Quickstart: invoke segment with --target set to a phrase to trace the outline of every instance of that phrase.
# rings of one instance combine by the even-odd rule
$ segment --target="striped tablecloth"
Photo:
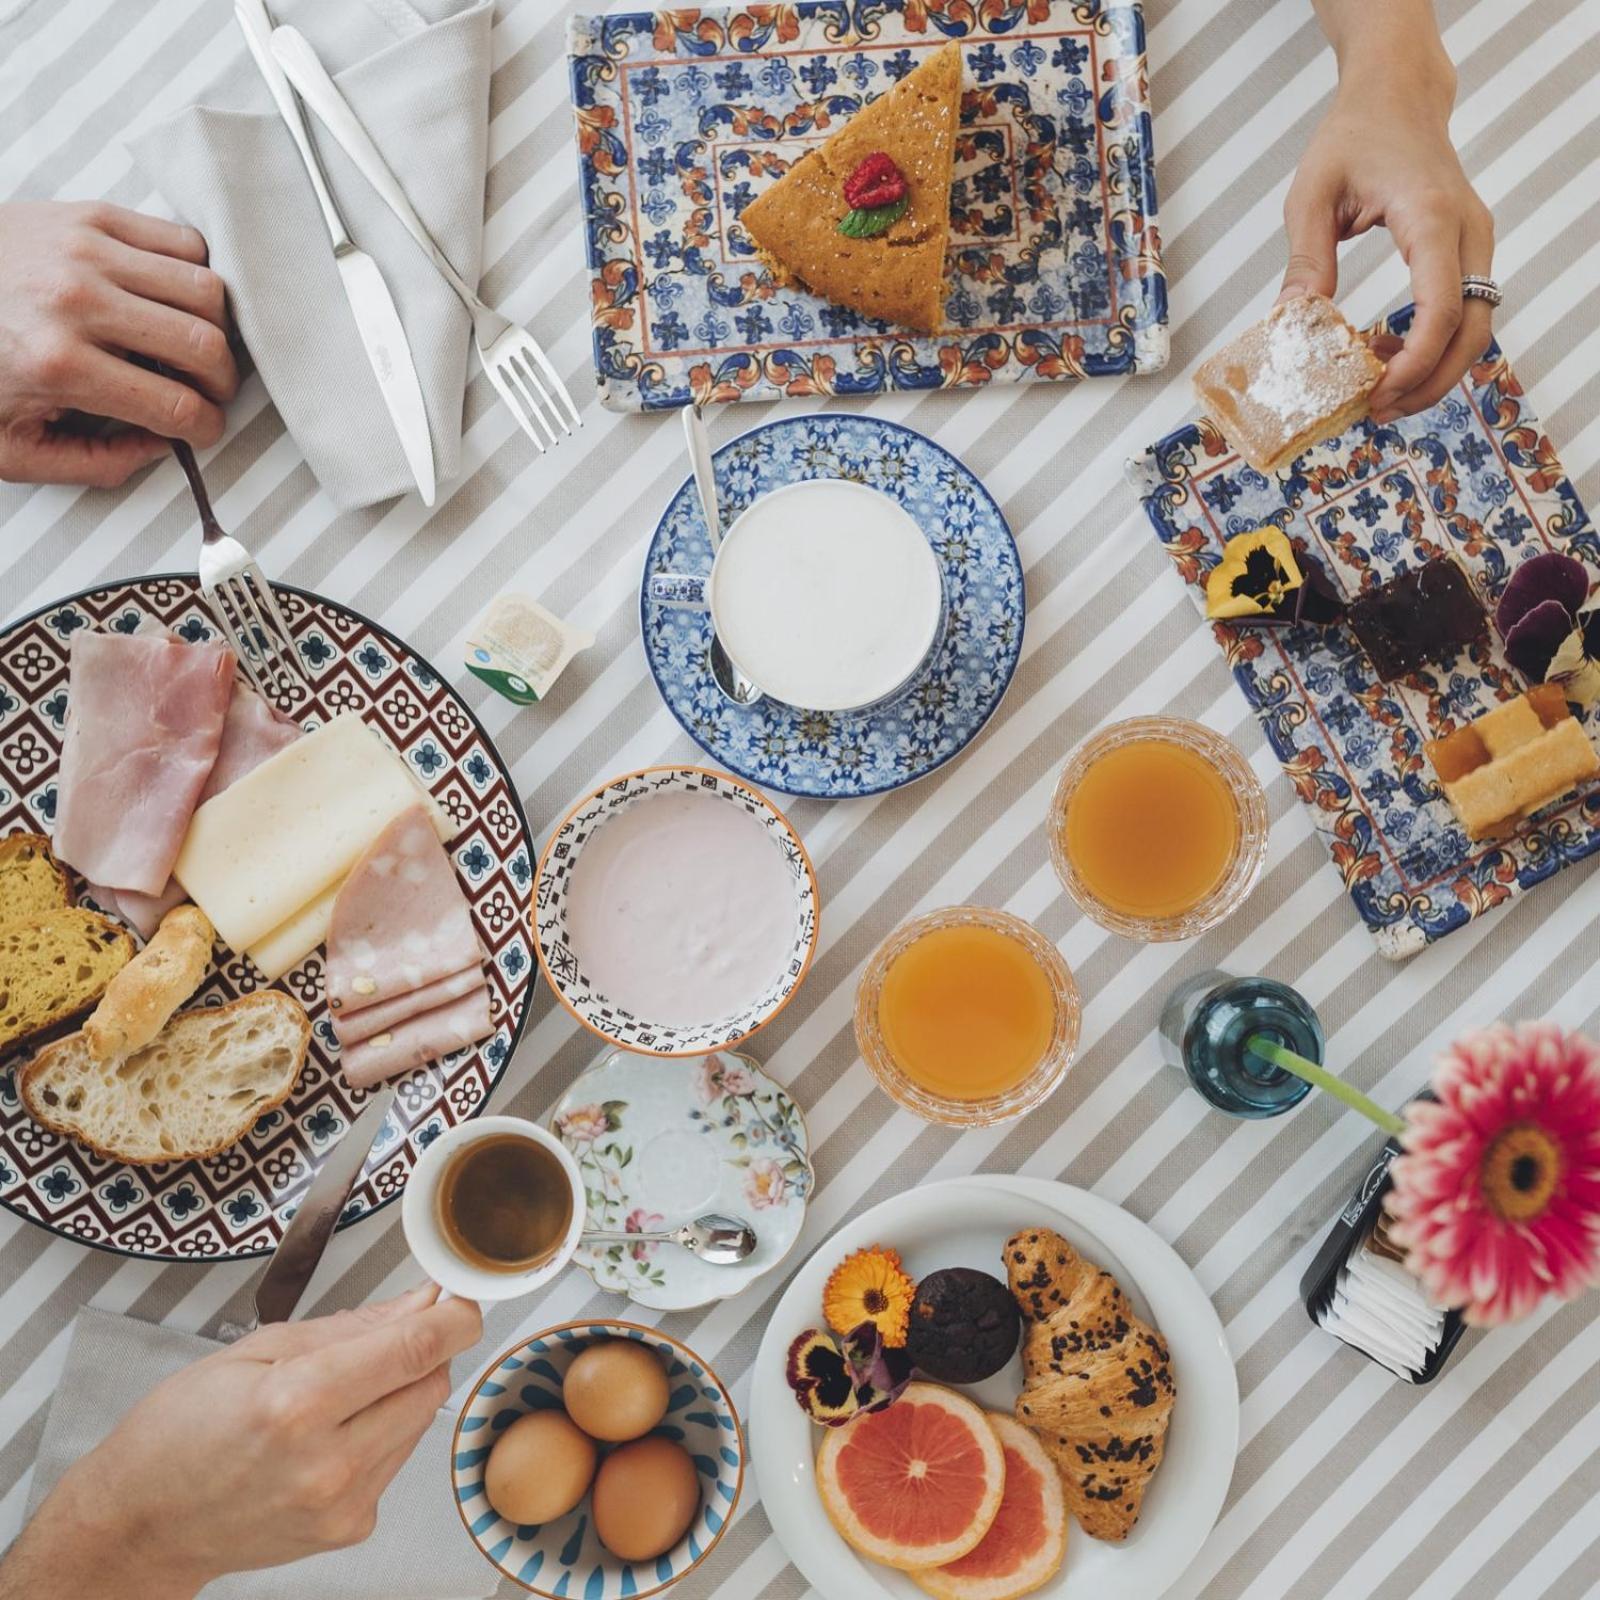
[[[1306,1259],[1374,1148],[1373,1130],[1319,1096],[1282,1121],[1245,1125],[1211,1112],[1156,1056],[1157,1001],[1179,979],[1208,965],[1275,975],[1304,990],[1329,1026],[1331,1061],[1378,1100],[1397,1104],[1422,1083],[1433,1050],[1468,1023],[1542,1015],[1593,1027],[1600,1018],[1600,882],[1578,868],[1399,968],[1380,959],[1121,477],[1122,460],[1183,418],[1192,364],[1269,304],[1284,255],[1278,212],[1296,159],[1328,98],[1334,71],[1306,0],[1147,0],[1163,234],[1172,284],[1173,363],[1160,377],[873,402],[873,411],[924,430],[979,471],[1010,517],[1025,560],[1030,613],[1024,658],[1007,700],[980,742],[930,782],[872,801],[791,806],[821,872],[822,949],[800,999],[759,1041],[758,1053],[807,1108],[821,1183],[806,1224],[810,1247],[861,1207],[930,1178],[994,1170],[1064,1178],[1124,1205],[1175,1244],[1215,1301],[1236,1359],[1243,1409],[1240,1454],[1221,1521],[1173,1600],[1578,1598],[1600,1582],[1600,1295],[1465,1342],[1434,1386],[1412,1391],[1311,1327],[1295,1290]],[[206,470],[222,517],[274,573],[375,614],[441,664],[456,661],[467,624],[496,590],[526,588],[600,638],[551,703],[519,712],[469,683],[542,834],[575,795],[613,771],[694,754],[651,687],[638,637],[636,591],[643,541],[686,468],[675,421],[611,416],[590,403],[581,435],[541,460],[475,375],[467,399],[463,473],[430,514],[414,497],[386,510],[339,516],[322,496],[255,379],[246,384]],[[1500,335],[1585,500],[1600,506],[1600,199],[1600,0],[1443,0],[1446,40],[1461,72],[1456,142],[1499,227]],[[892,1110],[857,1059],[849,1021],[856,975],[879,938],[914,911],[967,900],[1009,907],[1059,942],[1087,999],[1082,1055],[1052,1102],[1016,1126],[955,1137]],[[1238,741],[1267,785],[1273,818],[1266,875],[1242,914],[1194,945],[1139,949],[1077,916],[1051,874],[1041,829],[1053,776],[1071,746],[1106,719],[1161,710],[1201,719]],[[0,193],[152,204],[121,138],[193,99],[240,46],[223,0],[13,0],[0,41]],[[496,28],[484,292],[530,322],[579,396],[590,395],[586,303],[563,48],[568,0],[505,0]],[[13,1533],[73,1311],[87,1303],[202,1330],[245,1311],[249,1268],[147,1266],[77,1248],[0,1216],[0,1541]],[[0,488],[0,609],[8,617],[96,579],[170,568],[193,560],[193,509],[170,463],[118,494]],[[685,1600],[803,1596],[754,1491],[712,1561],[675,1592]],[[543,994],[495,1108],[540,1117],[596,1050]],[[391,1210],[337,1239],[311,1296],[322,1311],[402,1288],[414,1276]],[[662,1323],[714,1362],[744,1405],[762,1325],[781,1285],[772,1281],[740,1299]],[[458,1367],[462,1381],[521,1331],[616,1306],[574,1272],[540,1298],[493,1311],[483,1347]],[[1382,234],[1348,251],[1341,297],[1360,321],[1405,297],[1404,273]]]

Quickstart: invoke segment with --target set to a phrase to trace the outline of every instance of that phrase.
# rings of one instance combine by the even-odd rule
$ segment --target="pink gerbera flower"
[[[1403,1154],[1393,1162],[1393,1188],[1387,1200],[1392,1236],[1436,1305],[1462,1308],[1467,1322],[1492,1326],[1528,1315],[1546,1293],[1566,1300],[1600,1280],[1600,1045],[1550,1023],[1494,1027],[1466,1035],[1441,1057],[1432,1082],[1437,1101],[1417,1100],[1408,1109]]]

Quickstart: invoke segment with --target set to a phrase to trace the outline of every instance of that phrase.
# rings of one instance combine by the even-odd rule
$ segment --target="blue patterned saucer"
[[[941,561],[950,612],[942,643],[905,690],[890,703],[854,713],[818,713],[766,700],[745,708],[726,701],[711,676],[706,656],[712,628],[707,613],[661,603],[649,595],[651,574],[708,572],[713,554],[691,479],[685,478],[649,541],[641,590],[641,629],[647,659],[664,702],[688,734],[723,767],[767,789],[830,800],[883,793],[922,778],[955,757],[976,737],[1000,703],[1021,654],[1025,608],[1021,561],[1004,516],[975,473],[945,450],[909,427],[860,415],[814,414],[760,425],[716,450],[714,460],[723,516],[728,524],[758,496],[802,479],[841,478],[866,484],[894,497],[921,527]]]

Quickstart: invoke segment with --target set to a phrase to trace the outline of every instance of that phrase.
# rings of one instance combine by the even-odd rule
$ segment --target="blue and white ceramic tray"
[[[596,1319],[550,1327],[506,1351],[480,1376],[459,1416],[452,1446],[452,1485],[465,1531],[485,1557],[519,1588],[548,1600],[647,1600],[700,1566],[726,1531],[738,1502],[745,1471],[745,1442],[729,1392],[715,1372],[690,1349],[655,1329],[625,1322]],[[608,1553],[595,1534],[588,1495],[569,1515],[542,1526],[510,1524],[490,1507],[483,1482],[491,1448],[506,1427],[528,1411],[558,1407],[565,1372],[577,1354],[599,1340],[633,1339],[655,1352],[667,1371],[670,1393],[667,1414],[652,1432],[675,1440],[692,1456],[700,1479],[701,1507],[679,1544],[658,1558],[633,1564]]]
[[[1600,574],[1600,539],[1499,347],[1494,344],[1458,388],[1426,413],[1381,426],[1364,422],[1307,453],[1271,479],[1244,465],[1209,422],[1187,424],[1128,465],[1151,521],[1203,613],[1205,577],[1230,535],[1271,521],[1317,557],[1346,598],[1441,553],[1458,561],[1490,614],[1515,564],[1540,549],[1565,549]],[[1600,787],[1592,783],[1521,824],[1508,841],[1470,842],[1438,787],[1422,745],[1524,690],[1491,626],[1487,642],[1399,683],[1382,683],[1347,627],[1271,629],[1216,623],[1217,641],[1383,954],[1402,959],[1600,848]],[[1404,333],[1412,315],[1408,307],[1388,319],[1389,331]],[[1586,715],[1590,737],[1600,734],[1599,707]]]
[[[1138,4],[1085,0],[802,0],[723,9],[694,7],[573,18],[569,38],[598,385],[605,405],[626,410],[793,395],[874,393],[1145,372],[1164,366],[1168,354],[1166,281],[1161,265],[1143,18]],[[952,233],[944,330],[916,336],[772,281],[738,222],[743,207],[801,156],[949,39],[962,40],[966,76],[951,203]]]
[[[860,482],[895,497],[924,532],[942,564],[949,612],[941,644],[891,702],[859,712],[828,713],[800,710],[768,699],[745,707],[727,701],[712,678],[706,655],[713,629],[708,613],[663,603],[649,594],[651,574],[709,572],[713,554],[694,485],[686,478],[658,524],[647,551],[641,595],[641,629],[651,671],[669,709],[690,736],[722,766],[763,788],[827,799],[860,797],[895,789],[927,775],[957,755],[976,737],[1000,703],[1021,654],[1025,607],[1021,562],[1005,518],[979,479],[955,457],[913,429],[865,416],[818,414],[761,425],[718,449],[713,459],[725,525],[764,493],[806,478],[840,478]]]

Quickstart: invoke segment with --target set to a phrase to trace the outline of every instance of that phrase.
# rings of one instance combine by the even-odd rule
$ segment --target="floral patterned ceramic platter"
[[[573,18],[569,38],[597,373],[603,403],[618,410],[654,409],[696,401],[951,388],[997,381],[1056,380],[1158,370],[1168,357],[1166,280],[1161,266],[1143,17],[1137,3],[1068,0],[803,0],[725,9],[699,7]],[[944,331],[915,336],[774,282],[738,223],[742,208],[804,153],[951,38],[963,41],[965,82],[951,203],[952,232]]]
[[[1543,549],[1566,549],[1600,574],[1600,540],[1502,352],[1493,344],[1457,390],[1426,412],[1382,427],[1365,422],[1313,449],[1270,480],[1243,464],[1209,422],[1189,423],[1128,466],[1159,537],[1203,611],[1204,581],[1226,538],[1270,520],[1317,557],[1346,598],[1440,553],[1458,561],[1490,613],[1516,563]],[[1506,842],[1469,842],[1437,785],[1422,745],[1523,690],[1491,626],[1488,642],[1401,682],[1383,684],[1346,627],[1266,629],[1217,624],[1213,629],[1241,688],[1323,839],[1355,905],[1385,956],[1402,959],[1600,848],[1600,787],[1593,783],[1524,822]],[[1388,319],[1389,330],[1402,334],[1411,322],[1409,307]],[[1600,708],[1586,715],[1590,736],[1600,733]]]
[[[452,1445],[452,1487],[464,1528],[482,1554],[519,1588],[550,1600],[647,1600],[700,1566],[730,1524],[745,1480],[745,1444],[730,1394],[715,1372],[690,1349],[655,1329],[621,1321],[589,1320],[550,1328],[509,1349],[480,1376],[459,1416]],[[605,1551],[593,1529],[589,1497],[565,1517],[541,1526],[512,1525],[492,1510],[485,1492],[485,1466],[495,1439],[522,1414],[558,1406],[565,1373],[576,1355],[599,1340],[634,1339],[655,1352],[666,1369],[670,1391],[667,1415],[652,1432],[675,1440],[692,1456],[701,1483],[702,1505],[684,1537],[667,1553],[646,1563],[630,1564]]]
[[[525,921],[534,870],[530,834],[515,788],[492,744],[465,704],[422,658],[378,625],[324,598],[275,584],[313,694],[292,711],[309,723],[354,710],[383,735],[460,827],[449,848],[485,953],[495,1031],[490,1039],[399,1079],[395,1103],[346,1205],[341,1227],[396,1199],[421,1152],[437,1133],[478,1113],[507,1065],[523,1024],[536,970]],[[139,1168],[108,1160],[34,1124],[20,1106],[12,1061],[0,1068],[0,1205],[71,1239],[130,1255],[167,1260],[236,1259],[267,1254],[276,1246],[321,1158],[340,1140],[368,1097],[344,1086],[324,999],[320,948],[276,984],[304,1003],[314,1024],[308,1061],[287,1104],[263,1117],[239,1144],[210,1159]],[[57,770],[67,710],[68,647],[72,632],[86,626],[130,631],[149,618],[191,641],[217,636],[193,576],[160,576],[112,584],[55,603],[0,632],[0,832],[53,832]],[[192,1004],[221,1003],[263,986],[252,964],[230,953],[208,976]]]
[[[734,705],[716,687],[706,656],[713,629],[707,612],[666,604],[641,585],[641,626],[648,663],[668,708],[690,736],[722,765],[765,788],[817,798],[851,798],[892,790],[927,775],[960,753],[977,736],[1000,703],[1021,655],[1025,607],[1022,569],[1015,543],[1000,509],[970,469],[931,440],[904,426],[868,417],[829,413],[760,425],[715,451],[714,463],[722,513],[727,524],[763,493],[806,478],[837,477],[864,483],[896,498],[926,534],[942,564],[949,614],[942,641],[910,683],[889,702],[860,712],[820,714],[765,700],[751,706]],[[692,481],[687,478],[665,511],[646,553],[644,574],[709,572],[713,553]]]
[[[749,1056],[728,1052],[667,1062],[619,1051],[608,1054],[575,1082],[557,1106],[550,1124],[574,1156],[585,1178],[590,1228],[634,1233],[671,1228],[710,1212],[747,1220],[759,1235],[757,1251],[736,1266],[712,1266],[673,1244],[581,1244],[574,1260],[601,1288],[624,1294],[642,1306],[679,1312],[740,1293],[783,1261],[799,1237],[813,1183],[806,1124],[797,1104]]]

